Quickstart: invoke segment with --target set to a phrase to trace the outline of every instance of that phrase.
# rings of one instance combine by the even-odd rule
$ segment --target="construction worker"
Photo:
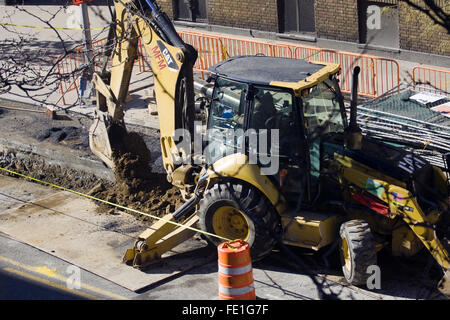
[[[268,119],[275,120],[274,117],[277,113],[274,103],[272,94],[270,92],[266,92],[260,97],[256,97],[254,110],[253,114],[253,118],[251,122],[251,128],[258,130],[261,129],[274,129],[270,123],[268,123]]]

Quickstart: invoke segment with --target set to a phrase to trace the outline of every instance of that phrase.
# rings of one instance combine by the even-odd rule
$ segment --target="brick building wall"
[[[284,12],[280,11],[279,0],[206,0],[207,6],[207,23],[211,25],[217,25],[273,32],[280,32],[283,28],[283,18]],[[364,0],[373,4],[384,3],[398,5],[398,34],[399,40],[398,47],[402,49],[450,56],[450,36],[443,27],[436,26],[430,18],[398,0]],[[362,0],[315,0],[315,26],[317,37],[321,38],[358,43],[360,39],[360,24],[366,21],[359,21]],[[173,4],[175,0],[157,0],[169,17],[174,18]],[[439,5],[443,6],[446,12],[450,12],[450,0],[436,0]],[[420,2],[423,0],[414,0]]]
[[[207,0],[207,20],[208,24],[234,27],[239,28],[254,29],[264,31],[278,32],[278,13],[277,0]],[[158,2],[163,10],[167,13],[169,17],[174,18],[174,0],[159,0]]]
[[[171,18],[175,17],[174,16],[173,5],[173,1],[171,0],[158,0],[157,2],[160,6],[163,11]]]
[[[399,26],[400,48],[413,51],[417,51],[450,56],[450,36],[444,28],[436,24],[425,14],[417,10],[413,9],[401,1],[399,4]],[[450,1],[441,1],[441,4],[444,8],[444,12],[450,13]]]
[[[358,11],[358,0],[315,0],[315,21],[317,36],[323,38],[354,42],[359,42]]]
[[[367,0],[374,4],[380,3],[393,4],[398,6],[398,30],[399,40],[398,47],[401,49],[450,56],[450,37],[445,28],[435,24],[427,15],[413,8],[404,2],[396,0]],[[359,42],[359,23],[365,23],[365,21],[358,22],[358,0],[315,0],[315,7],[316,25],[317,37],[344,41]],[[436,3],[443,8],[445,13],[450,13],[450,0],[436,0]],[[415,0],[416,4],[422,5],[422,0]]]
[[[207,9],[208,10],[207,15],[208,23],[211,24],[236,27],[240,28],[255,29],[263,31],[278,31],[278,15],[277,0],[267,0],[263,1],[259,0],[208,0]]]

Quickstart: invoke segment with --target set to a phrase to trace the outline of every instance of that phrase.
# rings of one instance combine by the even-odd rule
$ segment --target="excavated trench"
[[[124,206],[143,211],[152,215],[160,216],[173,211],[183,203],[179,190],[167,182],[165,175],[156,163],[161,161],[160,156],[159,143],[155,143],[159,138],[158,131],[151,129],[141,129],[142,132],[131,132],[125,142],[126,148],[115,150],[116,170],[113,172],[102,164],[89,150],[88,131],[90,120],[50,120],[43,114],[0,109],[0,124],[5,130],[0,133],[0,167],[79,192],[85,193],[98,198]],[[99,204],[98,213],[114,213],[114,207],[106,204]],[[138,219],[150,223],[154,219],[130,212]],[[0,171],[0,173],[16,177],[15,175]]]

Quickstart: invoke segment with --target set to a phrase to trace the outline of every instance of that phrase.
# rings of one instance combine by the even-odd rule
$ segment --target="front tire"
[[[275,235],[281,233],[280,217],[269,201],[260,191],[253,187],[237,183],[229,183],[220,183],[215,185],[210,189],[206,191],[204,197],[200,202],[198,211],[200,228],[205,231],[232,240],[241,239],[247,242],[250,246],[250,251],[253,262],[263,258],[271,252],[276,243]],[[209,242],[216,246],[225,241],[225,240],[212,236],[205,235]]]

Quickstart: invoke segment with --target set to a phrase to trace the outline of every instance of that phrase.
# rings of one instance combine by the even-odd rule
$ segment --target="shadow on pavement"
[[[0,269],[0,300],[77,300],[86,300],[86,298],[80,296],[51,286],[40,283]]]

